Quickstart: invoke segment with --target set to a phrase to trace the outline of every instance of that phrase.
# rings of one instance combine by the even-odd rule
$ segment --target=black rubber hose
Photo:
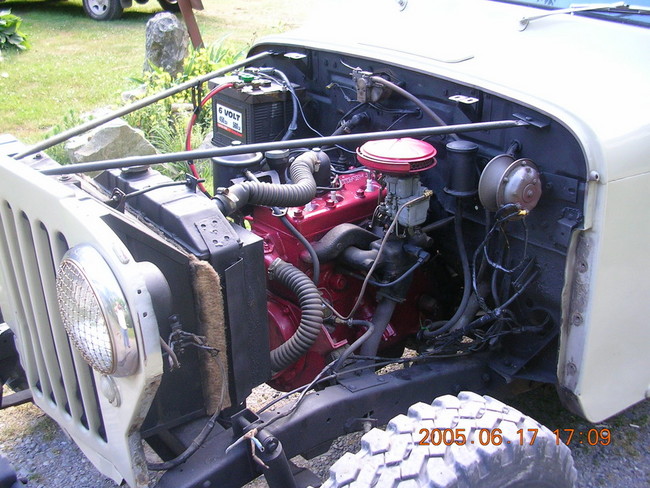
[[[289,220],[285,214],[279,217],[282,223],[305,248],[310,258],[312,265],[312,280],[315,285],[318,286],[320,275],[320,261],[316,252],[311,244],[298,230]]]
[[[284,72],[277,69],[273,69],[273,74],[279,76],[285,84],[287,88],[291,94],[292,104],[292,118],[288,128],[281,140],[284,141],[292,138],[294,134],[297,129],[297,123],[299,111],[298,102],[298,98],[295,93],[294,89],[290,81]]]
[[[454,224],[455,234],[463,272],[464,282],[464,287],[463,294],[460,305],[453,316],[443,325],[435,330],[428,333],[424,332],[425,337],[437,336],[452,329],[463,315],[469,303],[472,289],[471,276],[468,257],[464,242],[462,230],[462,218],[461,201],[457,201]]]
[[[309,348],[313,345],[321,330],[323,322],[322,300],[316,286],[307,275],[294,266],[278,258],[269,267],[270,278],[276,280],[296,294],[301,310],[301,319],[297,330],[291,338],[270,353],[271,367],[274,372],[280,371],[292,364],[305,354]]]
[[[435,121],[438,125],[443,126],[447,125],[438,114],[437,114],[418,98],[406,90],[395,84],[379,76],[373,76],[369,79],[375,83],[382,85],[399,94],[415,103],[422,111]],[[449,134],[450,138],[455,140],[459,140],[459,137],[455,134]]]
[[[226,190],[215,195],[214,199],[222,213],[227,216],[248,204],[283,207],[294,207],[308,204],[316,195],[317,185],[313,175],[318,169],[319,161],[317,153],[309,151],[297,157],[290,167],[289,171],[293,184],[275,184],[251,181],[242,182],[231,186]]]
[[[362,344],[360,352],[364,356],[376,356],[381,342],[381,339],[386,328],[391,319],[397,303],[394,301],[384,297],[378,304],[373,315],[372,322],[374,326],[374,330],[368,339]]]
[[[313,243],[313,247],[318,257],[322,263],[333,261],[339,257],[348,247],[353,246],[360,248],[367,248],[373,242],[380,239],[375,234],[351,223],[343,223],[334,227],[323,236],[320,240]]]
[[[365,326],[367,329],[362,336],[359,337],[354,343],[350,345],[333,365],[331,370],[335,372],[339,370],[354,352],[360,348],[373,334],[375,326],[372,322],[364,320],[350,320],[346,323],[350,326]]]
[[[420,266],[424,263],[424,260],[418,260],[406,271],[401,275],[392,281],[385,283],[375,281],[371,279],[367,281],[372,285],[381,288],[389,287],[394,286],[402,282],[407,278]]]

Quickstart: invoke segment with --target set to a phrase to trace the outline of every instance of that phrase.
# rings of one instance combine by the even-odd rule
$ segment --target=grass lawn
[[[120,93],[134,86],[128,78],[141,75],[144,58],[144,36],[146,23],[152,15],[161,10],[156,1],[126,9],[121,20],[109,22],[97,22],[90,19],[84,13],[81,0],[61,1],[9,1],[0,3],[0,10],[9,9],[24,19],[22,29],[29,37],[33,49],[23,52],[3,50],[0,65],[0,133],[11,133],[25,142],[32,143],[42,139],[47,131],[61,122],[70,111],[81,113],[100,107],[120,104]],[[243,2],[229,2],[222,0],[204,0],[205,10],[196,14],[206,44],[214,43],[226,36],[233,46],[244,48],[256,37],[273,32],[283,31],[296,25],[308,15],[309,7],[316,0],[286,0],[280,3],[269,0],[247,0]]]

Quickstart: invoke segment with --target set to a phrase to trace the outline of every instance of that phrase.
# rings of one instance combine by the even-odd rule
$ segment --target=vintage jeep
[[[337,435],[367,429],[359,454],[347,454],[333,466],[327,486],[571,486],[576,477],[569,451],[556,433],[488,396],[553,383],[567,409],[598,422],[644,399],[650,393],[649,304],[644,292],[650,287],[649,222],[638,213],[649,204],[650,104],[649,9],[621,4],[558,8],[557,2],[462,0],[327,3],[327,10],[303,30],[259,41],[245,61],[182,86],[194,86],[210,78],[214,125],[212,148],[180,153],[60,166],[39,151],[60,138],[27,149],[9,135],[0,140],[0,261],[4,344],[15,343],[24,374],[13,359],[14,348],[3,347],[1,379],[29,386],[35,403],[60,424],[101,472],[133,487],[148,486],[150,470],[165,470],[158,487],[239,487],[263,472],[271,487],[317,485],[305,470],[297,474],[287,458],[322,453]],[[194,175],[175,183],[148,165],[176,161],[194,161],[211,157],[214,183],[209,192]],[[287,393],[255,412],[246,408],[247,395],[263,382]],[[146,460],[142,442],[148,443],[163,461]]]

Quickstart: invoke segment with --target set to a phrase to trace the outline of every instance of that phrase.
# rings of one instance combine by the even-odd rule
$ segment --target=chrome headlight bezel
[[[128,376],[134,373],[138,365],[138,350],[133,319],[127,300],[115,275],[106,261],[94,247],[88,244],[80,244],[67,251],[58,267],[56,283],[58,304],[63,324],[72,343],[89,365],[100,374],[116,376]]]

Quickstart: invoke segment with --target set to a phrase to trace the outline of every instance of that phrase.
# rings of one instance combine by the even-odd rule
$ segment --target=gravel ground
[[[573,429],[585,431],[591,428],[610,428],[613,442],[607,446],[591,446],[574,441],[571,445],[578,473],[578,488],[604,487],[647,488],[650,484],[650,401],[645,401],[610,419],[595,426],[563,410],[552,389],[541,389],[510,400],[509,404],[525,412],[551,429]],[[28,488],[114,488],[115,484],[99,474],[61,430],[35,406],[28,404],[0,412],[0,449],[18,469],[19,475],[29,480]],[[355,452],[359,447],[360,434],[353,434],[338,439],[328,452],[309,461],[296,459],[297,464],[309,466],[319,476],[326,477],[330,465],[346,451]],[[269,387],[263,387],[255,392],[253,400],[259,404],[265,403],[274,393]],[[262,479],[248,485],[256,488],[267,486]]]

